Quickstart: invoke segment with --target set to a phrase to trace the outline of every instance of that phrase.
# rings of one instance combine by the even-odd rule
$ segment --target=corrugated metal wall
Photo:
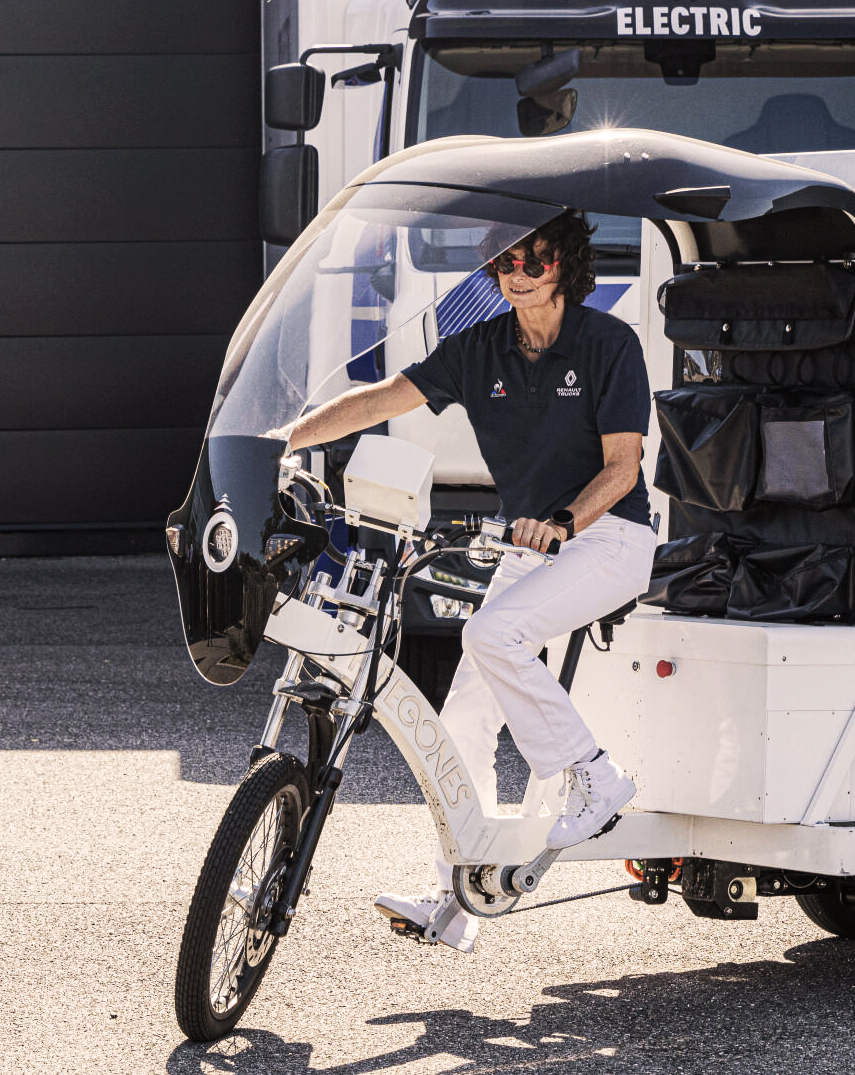
[[[78,551],[86,530],[161,527],[167,513],[179,505],[188,489],[227,340],[262,279],[262,251],[257,222],[258,172],[261,148],[260,6],[257,0],[4,0],[0,7],[0,461],[0,553],[51,551],[45,531],[69,530],[54,551]]]

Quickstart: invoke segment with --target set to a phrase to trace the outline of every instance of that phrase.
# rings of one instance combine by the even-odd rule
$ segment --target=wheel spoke
[[[212,961],[211,975],[212,981],[210,992],[212,1004],[215,1010],[225,1010],[229,1004],[229,1000],[236,994],[236,975],[232,973],[237,969],[236,965],[235,952],[229,952],[229,945],[239,931],[234,930],[228,937],[224,937],[222,944],[215,952]],[[218,976],[213,980],[218,968],[216,957],[219,952],[225,953]],[[223,982],[228,978],[228,988],[223,997]],[[239,945],[238,950],[242,958],[243,952],[243,946]],[[223,932],[221,919],[219,933]]]
[[[210,997],[213,1008],[219,1012],[225,1012],[238,997],[239,980],[246,963],[246,945],[252,922],[252,915],[263,884],[274,862],[277,848],[282,844],[282,827],[286,804],[282,795],[277,795],[265,808],[255,825],[244,847],[221,913],[214,950],[212,954],[210,980]]]

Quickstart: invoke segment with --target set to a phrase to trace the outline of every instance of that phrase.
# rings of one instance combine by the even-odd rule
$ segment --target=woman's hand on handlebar
[[[290,442],[291,436],[295,423],[294,421],[283,426],[271,429],[261,435],[266,438],[280,440],[286,442]]]
[[[555,553],[567,536],[564,528],[550,521],[543,521],[527,518],[518,518],[514,524],[512,538],[513,545],[530,548],[542,553]]]

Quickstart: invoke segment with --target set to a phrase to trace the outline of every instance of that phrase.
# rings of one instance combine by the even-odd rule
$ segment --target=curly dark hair
[[[541,255],[547,260],[559,260],[559,278],[557,290],[564,295],[567,302],[572,305],[581,305],[596,287],[593,267],[595,252],[590,240],[597,226],[589,227],[585,214],[574,209],[569,209],[513,244],[513,248],[523,247],[527,255],[534,256],[534,244],[541,239],[547,244],[546,251]],[[498,272],[489,261],[484,270],[498,288]]]

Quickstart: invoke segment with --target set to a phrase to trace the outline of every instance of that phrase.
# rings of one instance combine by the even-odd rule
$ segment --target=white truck
[[[804,0],[795,5],[731,4],[727,7],[608,3],[592,6],[558,0],[524,4],[511,0],[344,0],[337,4],[300,6],[301,63],[278,66],[267,74],[266,119],[270,128],[297,131],[298,144],[266,153],[262,221],[266,239],[282,245],[292,241],[318,209],[351,177],[390,152],[449,135],[546,136],[621,126],[661,130],[757,153],[798,155],[822,153],[823,167],[846,176],[848,151],[855,150],[855,24],[850,7]],[[355,383],[392,374],[422,356],[437,339],[502,310],[501,301],[482,278],[464,278],[431,310],[419,332],[395,336],[405,347],[380,344],[390,299],[407,289],[432,287],[439,296],[453,281],[455,251],[434,251],[433,275],[411,272],[399,258],[395,277],[377,273],[329,282],[330,294],[352,303],[350,379]],[[464,414],[455,406],[438,419],[418,411],[389,422],[388,433],[424,445],[435,454],[434,524],[442,528],[463,513],[495,506],[491,483]],[[478,602],[488,577],[472,565],[414,580],[406,625],[410,668],[423,656],[426,673],[437,657],[434,639],[453,634]],[[598,286],[588,303],[624,319],[642,332],[641,220],[594,214]],[[324,467],[333,473],[343,465],[352,445],[329,446]],[[347,92],[323,95],[326,83]],[[342,44],[323,44],[338,33]]]

